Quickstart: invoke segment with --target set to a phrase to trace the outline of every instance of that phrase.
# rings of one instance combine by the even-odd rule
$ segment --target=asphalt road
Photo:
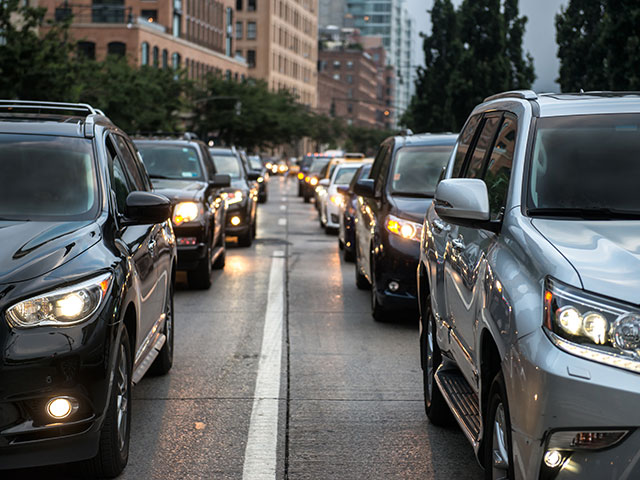
[[[355,288],[353,265],[342,262],[335,237],[322,233],[314,208],[297,197],[295,179],[271,178],[268,204],[259,205],[258,237],[252,248],[228,248],[226,269],[216,272],[211,291],[189,291],[183,281],[178,284],[175,300],[176,323],[174,367],[166,377],[146,377],[135,387],[130,458],[122,479],[241,479],[282,479],[481,479],[482,473],[464,436],[458,428],[441,429],[429,424],[424,413],[421,374],[418,356],[418,327],[415,319],[405,318],[382,324],[374,322],[369,311],[369,294]],[[78,478],[68,466],[10,472],[2,478]],[[248,443],[252,452],[253,462],[244,462]],[[268,393],[255,399],[256,389]],[[277,308],[277,299],[282,299],[283,312]],[[264,324],[274,320],[273,331]],[[283,266],[279,277],[276,266]]]

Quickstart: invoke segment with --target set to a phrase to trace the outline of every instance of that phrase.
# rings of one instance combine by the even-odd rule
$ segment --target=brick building
[[[47,8],[47,18],[63,19],[73,15],[71,33],[78,42],[79,54],[99,60],[103,59],[109,54],[126,56],[134,65],[149,65],[165,68],[185,68],[190,78],[202,78],[207,72],[218,72],[236,79],[244,78],[248,72],[245,60],[235,58],[233,31],[235,0],[77,0],[72,3],[59,0],[39,0],[38,5]]]

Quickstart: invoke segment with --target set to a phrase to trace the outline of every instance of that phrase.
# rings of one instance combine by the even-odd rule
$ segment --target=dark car
[[[258,184],[258,199],[259,203],[266,203],[268,199],[268,189],[269,173],[266,168],[259,155],[248,155],[247,158],[249,166],[249,170],[259,174],[259,176],[256,180]]]
[[[305,187],[305,177],[308,173],[309,169],[315,158],[317,158],[319,154],[308,154],[303,157],[301,162],[299,171],[297,175],[298,181],[298,196],[303,196],[303,192]]]
[[[173,357],[173,291],[176,267],[175,237],[169,220],[170,202],[166,197],[151,192],[151,184],[131,140],[107,118],[88,105],[0,101],[0,353],[0,470],[82,461],[90,475],[116,477],[124,468],[128,459],[132,402],[131,387],[150,369],[162,375],[170,370]]]
[[[358,205],[358,197],[354,192],[354,187],[357,181],[362,178],[367,178],[371,169],[371,163],[360,166],[349,185],[345,186],[338,186],[338,191],[344,196],[344,208],[340,219],[339,234],[339,247],[343,252],[343,259],[348,262],[353,262],[355,258],[355,216]]]
[[[304,182],[303,186],[302,195],[305,203],[309,203],[311,199],[315,197],[315,190],[318,185],[321,174],[330,161],[332,157],[315,157],[307,173],[304,178]]]
[[[226,255],[225,244],[225,232],[226,210],[220,189],[230,185],[230,178],[226,175],[218,175],[205,144],[187,135],[187,139],[169,139],[135,140],[153,184],[154,191],[163,194],[171,200],[173,209],[171,219],[177,239],[178,259],[178,270],[186,271],[190,288],[207,289],[211,286],[212,270],[224,268]]]
[[[356,211],[355,234],[356,266],[356,285],[362,289],[371,288],[371,298],[372,314],[376,320],[384,320],[389,309],[409,309],[417,312],[417,296],[416,273],[419,257],[419,246],[425,214],[432,201],[436,186],[441,173],[448,160],[457,138],[456,134],[422,135],[390,137],[382,143],[367,179],[361,179],[355,184],[354,192],[363,198]]]
[[[228,205],[227,210],[226,235],[238,237],[238,245],[247,247],[251,245],[256,234],[257,204],[258,190],[253,184],[259,177],[259,173],[247,171],[239,155],[234,148],[209,148],[217,172],[228,174],[231,178],[231,187],[224,190],[224,196]]]

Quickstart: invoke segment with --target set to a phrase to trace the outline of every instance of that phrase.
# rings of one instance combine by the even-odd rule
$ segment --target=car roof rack
[[[538,100],[538,94],[532,90],[514,90],[496,94],[488,97],[484,99],[484,102],[488,102],[494,100],[511,98],[515,98],[529,100]]]
[[[50,102],[17,100],[0,100],[0,111],[6,112],[10,112],[13,110],[30,111],[34,111],[34,113],[49,113],[54,114],[57,112],[77,112],[85,115],[94,114],[99,114],[104,115],[101,111],[94,109],[91,105],[84,103]]]

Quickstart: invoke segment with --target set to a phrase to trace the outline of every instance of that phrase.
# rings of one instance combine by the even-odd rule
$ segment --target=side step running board
[[[457,368],[447,367],[441,365],[438,369],[435,375],[435,379],[446,401],[459,424],[476,451],[479,445],[481,425],[478,397],[466,380],[462,374]]]
[[[163,334],[161,334],[153,347],[144,359],[135,370],[132,376],[132,380],[133,384],[137,384],[143,377],[144,375],[151,366],[158,355],[163,346],[166,341],[166,336]]]

